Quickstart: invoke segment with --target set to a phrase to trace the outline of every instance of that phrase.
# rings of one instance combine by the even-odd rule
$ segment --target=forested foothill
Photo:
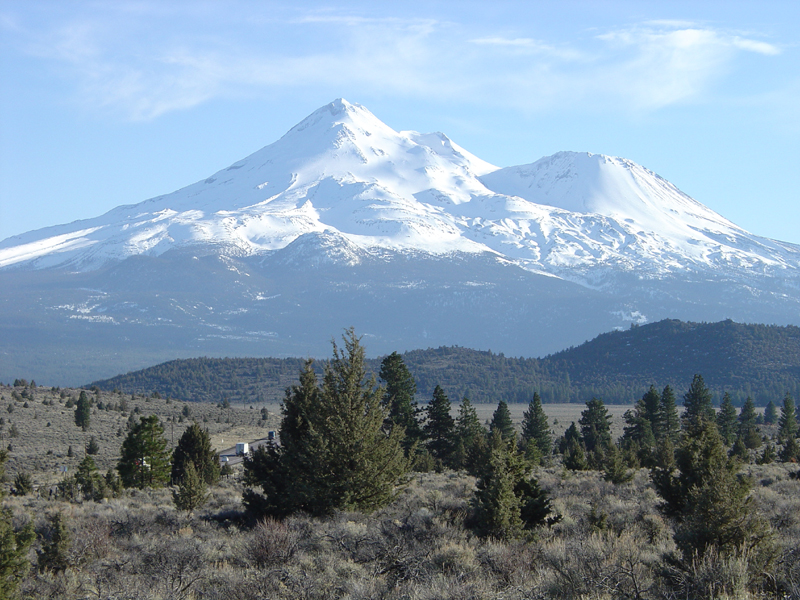
[[[7,469],[0,518],[0,597],[47,598],[371,599],[688,598],[800,598],[800,431],[793,396],[787,392],[761,412],[750,398],[737,407],[729,394],[714,408],[712,391],[699,373],[684,388],[651,385],[623,415],[622,436],[615,436],[613,418],[600,397],[587,400],[563,435],[555,435],[540,393],[532,393],[521,423],[514,423],[506,401],[497,402],[490,420],[482,424],[470,399],[452,397],[439,385],[423,403],[412,372],[399,353],[384,357],[372,376],[359,337],[348,329],[318,376],[311,361],[302,363],[284,394],[280,415],[228,402],[187,404],[151,394],[44,388],[22,379],[0,389],[6,416],[0,420],[0,436],[9,443],[0,460]],[[217,449],[246,435],[262,437],[272,427],[278,439],[255,449],[240,465],[220,464]]]
[[[691,323],[667,320],[604,334],[584,344],[541,359],[509,357],[491,352],[452,347],[410,351],[399,355],[415,379],[418,398],[429,399],[437,385],[456,398],[468,397],[473,403],[528,402],[536,390],[544,403],[584,402],[596,396],[608,403],[633,403],[655,383],[679,389],[688,386],[696,372],[703,373],[718,405],[726,391],[736,406],[741,406],[749,396],[758,407],[780,400],[786,392],[800,398],[800,327],[738,324],[731,321],[712,323]],[[281,402],[285,388],[293,383],[304,361],[299,358],[199,358],[173,361],[92,384],[102,389],[138,393],[158,392],[163,396],[189,401],[249,403]],[[365,361],[368,372],[378,375],[383,357]],[[322,361],[313,366],[319,378],[322,374]]]

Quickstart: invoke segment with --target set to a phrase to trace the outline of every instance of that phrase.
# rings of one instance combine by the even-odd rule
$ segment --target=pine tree
[[[413,377],[406,366],[400,354],[394,352],[382,360],[379,376],[386,385],[382,401],[388,412],[388,416],[392,423],[405,429],[405,438],[403,445],[408,455],[412,447],[423,439],[423,434],[419,419],[421,411],[415,399],[416,391],[416,384]]]
[[[383,390],[377,386],[374,377],[367,378],[364,350],[351,328],[345,335],[343,352],[333,343],[333,357],[325,367],[322,383],[318,386],[309,362],[301,373],[300,385],[288,389],[283,408],[284,417],[281,427],[281,445],[262,446],[245,461],[246,484],[261,486],[263,495],[248,489],[244,497],[245,505],[250,512],[281,516],[301,511],[316,515],[329,514],[336,510],[372,511],[391,501],[409,465],[402,448],[403,432],[401,428],[384,429],[387,413],[382,404]]]
[[[205,503],[208,497],[206,483],[195,468],[193,461],[187,461],[183,470],[183,474],[177,489],[173,491],[173,500],[176,507],[179,511],[185,511],[190,513]]]
[[[516,433],[508,406],[506,402],[501,400],[493,414],[489,429],[491,435],[495,430],[499,432],[503,440],[508,441],[516,439]]]
[[[771,425],[776,424],[778,420],[777,408],[774,402],[771,399],[766,406],[763,419],[764,424]]]
[[[454,434],[455,422],[450,413],[451,403],[441,387],[437,385],[434,390],[432,399],[426,408],[427,419],[424,428],[424,432],[427,439],[427,448],[434,457],[446,463],[450,460],[454,447]]]
[[[722,401],[720,405],[720,409],[716,416],[716,420],[720,434],[725,444],[729,446],[733,444],[737,436],[739,428],[739,424],[737,418],[736,411],[729,393],[725,391]]]
[[[656,440],[660,443],[663,438],[668,438],[674,445],[679,440],[681,429],[675,395],[671,387],[667,385],[662,392],[660,403],[660,417],[663,429],[662,437]]]
[[[581,426],[581,436],[584,446],[589,453],[598,452],[604,452],[607,447],[611,444],[611,418],[602,400],[594,398],[586,403],[587,408],[582,412],[579,422]]]
[[[88,398],[86,392],[82,390],[80,393],[79,398],[76,405],[76,409],[74,415],[75,424],[79,427],[81,427],[83,431],[87,431],[90,425],[91,415],[91,402]]]
[[[171,481],[175,484],[179,484],[185,476],[187,467],[191,463],[197,475],[208,485],[213,485],[218,482],[220,475],[219,455],[212,448],[210,435],[207,429],[202,429],[198,423],[194,422],[190,427],[185,430],[172,454]]]
[[[778,440],[785,443],[791,438],[796,438],[798,430],[798,424],[796,419],[795,406],[794,401],[788,393],[785,396],[780,417],[778,421]]]
[[[166,449],[167,441],[164,436],[164,428],[155,414],[148,417],[140,417],[140,422],[134,425],[123,443],[120,451],[121,455],[117,465],[117,469],[124,487],[136,487],[141,489],[147,487],[160,487],[168,482],[170,473],[170,456]]]
[[[757,414],[753,400],[748,396],[740,412],[738,419],[738,437],[742,439],[743,443],[747,449],[755,449],[761,447],[761,438],[757,424]]]
[[[702,375],[695,374],[689,389],[684,396],[684,406],[685,410],[682,416],[684,423],[687,427],[698,426],[700,419],[707,420],[715,420],[715,414],[712,401],[712,394],[705,385]]]
[[[541,399],[538,392],[534,392],[533,397],[528,408],[523,415],[521,442],[522,448],[529,454],[528,447],[531,445],[536,448],[539,456],[549,456],[552,451],[552,439],[548,419],[543,409]]]
[[[476,457],[480,447],[484,446],[485,430],[481,424],[476,411],[469,399],[465,397],[460,404],[458,417],[455,422],[455,430],[456,448],[454,454],[453,463],[456,468],[464,468],[472,472],[476,462]]]
[[[86,447],[86,454],[91,455],[97,455],[100,449],[99,444],[95,436],[92,436],[89,442]]]

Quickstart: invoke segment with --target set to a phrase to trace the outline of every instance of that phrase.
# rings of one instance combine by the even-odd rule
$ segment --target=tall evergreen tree
[[[674,539],[687,562],[703,556],[711,546],[722,553],[734,553],[747,549],[754,557],[767,539],[768,527],[758,515],[750,494],[751,488],[748,479],[737,477],[738,461],[728,457],[715,422],[700,415],[687,431],[676,451],[676,470],[669,468],[656,468],[650,473],[656,490],[665,501],[663,511],[678,521]]]
[[[85,391],[81,390],[74,415],[75,424],[83,429],[83,431],[87,431],[90,425],[91,415],[91,403]]]
[[[141,417],[140,422],[134,425],[123,443],[120,452],[121,456],[118,462],[117,467],[123,486],[143,488],[148,487],[159,487],[167,483],[170,475],[170,455],[166,449],[167,441],[164,436],[164,428],[155,414],[148,417]]]
[[[485,430],[481,424],[476,411],[469,399],[465,397],[460,404],[459,413],[455,422],[455,435],[456,445],[453,463],[456,468],[466,468],[469,472],[473,470],[479,460],[479,456],[485,443]]]
[[[582,411],[579,423],[581,426],[581,436],[584,446],[588,452],[604,451],[611,443],[611,418],[602,400],[595,398],[586,402],[586,409]]]
[[[738,416],[738,437],[741,438],[746,449],[755,449],[761,447],[761,438],[757,424],[757,414],[753,400],[748,396]]]
[[[504,440],[498,428],[491,435],[489,458],[477,480],[474,500],[475,514],[472,523],[479,534],[504,539],[518,537],[524,529],[531,529],[537,526],[558,521],[561,517],[550,517],[552,510],[548,496],[539,486],[535,478],[525,478],[529,468],[522,456],[517,452],[515,440]]]
[[[218,482],[220,475],[219,455],[212,448],[210,435],[207,429],[202,429],[198,423],[194,422],[190,427],[185,430],[173,452],[172,459],[171,479],[174,484],[179,484],[185,476],[187,468],[191,462],[197,476],[207,485],[212,485]]]
[[[407,454],[416,443],[422,440],[423,434],[419,419],[421,411],[415,399],[417,387],[413,377],[405,364],[401,355],[394,352],[382,360],[379,375],[385,384],[383,403],[388,411],[388,416],[392,423],[405,428],[405,439],[403,444]]]
[[[534,445],[538,452],[539,456],[548,456],[552,451],[552,439],[548,419],[543,409],[541,399],[538,392],[534,392],[533,397],[527,409],[523,415],[521,438],[521,444],[527,453],[527,448],[530,444]]]
[[[715,413],[712,401],[712,395],[709,389],[706,387],[702,375],[695,374],[689,389],[684,396],[684,409],[683,418],[685,426],[690,427],[698,425],[700,419],[711,421],[715,421]]]
[[[662,392],[660,404],[660,412],[663,431],[663,438],[668,438],[674,445],[679,439],[681,430],[675,394],[671,387],[667,385]],[[661,443],[662,439],[657,440]]]
[[[728,446],[732,445],[736,438],[739,429],[736,411],[729,393],[725,391],[722,401],[720,405],[720,409],[716,416],[717,423],[719,432],[725,444]]]
[[[778,423],[778,415],[777,408],[774,402],[771,399],[766,406],[763,420],[765,425],[772,425]]]
[[[784,443],[791,438],[796,438],[798,430],[798,424],[796,419],[795,406],[794,402],[790,395],[787,393],[784,398],[780,417],[778,421],[778,440]]]
[[[503,440],[507,441],[516,440],[516,433],[508,406],[506,402],[501,400],[493,414],[489,429],[490,434],[496,431],[500,434]]]
[[[434,390],[431,401],[426,408],[427,419],[424,428],[424,432],[427,439],[427,446],[431,454],[436,458],[446,463],[450,460],[454,447],[454,434],[455,422],[450,413],[451,407],[451,402],[441,387],[437,385]]]
[[[367,378],[364,349],[352,328],[345,333],[343,351],[333,342],[333,357],[325,367],[322,383],[318,387],[308,362],[298,385],[288,390],[283,409],[284,419],[281,428],[281,446],[273,445],[260,449],[245,461],[246,483],[261,486],[263,494],[248,490],[243,501],[250,511],[280,516],[300,511],[322,516],[336,510],[372,511],[391,501],[408,465],[401,443],[403,439],[402,428],[385,429],[387,413],[382,403],[383,391],[372,376]]]
[[[203,505],[208,498],[206,482],[204,480],[196,470],[193,462],[187,461],[177,489],[173,491],[173,501],[177,509],[181,511],[192,512],[197,508]]]

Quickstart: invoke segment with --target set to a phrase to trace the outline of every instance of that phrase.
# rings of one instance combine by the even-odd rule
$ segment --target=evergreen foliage
[[[796,437],[798,432],[798,424],[796,419],[795,406],[794,402],[791,396],[787,393],[784,398],[780,417],[778,421],[778,440],[785,443],[790,439]]]
[[[739,423],[737,417],[736,410],[732,402],[731,396],[726,392],[723,397],[722,401],[720,405],[720,409],[716,416],[716,420],[720,434],[725,444],[729,446],[733,444],[739,432]]]
[[[427,448],[432,455],[444,463],[448,462],[454,450],[454,436],[455,422],[450,413],[452,403],[439,385],[434,390],[432,399],[426,408],[426,422],[424,428],[424,433],[427,440]]]
[[[196,469],[193,462],[189,460],[185,464],[183,471],[183,475],[180,480],[177,489],[173,490],[173,500],[176,507],[179,511],[185,511],[190,513],[205,503],[208,498],[206,482]]]
[[[374,377],[367,377],[364,352],[359,339],[351,328],[344,336],[344,352],[333,342],[333,357],[325,366],[322,384],[318,386],[309,360],[300,374],[300,384],[287,389],[280,434],[281,445],[262,446],[245,461],[246,484],[260,486],[263,493],[247,490],[244,498],[245,506],[253,513],[281,517],[301,510],[317,516],[338,510],[371,511],[389,503],[409,466],[401,444],[404,432],[396,427],[386,430],[384,426],[387,415],[382,403],[383,390],[376,386]]]
[[[675,394],[671,386],[667,385],[662,391],[660,403],[660,417],[663,430],[662,434],[664,438],[668,438],[674,445],[679,440],[681,427],[678,412]]]
[[[516,433],[508,406],[506,402],[501,400],[498,404],[496,409],[493,414],[489,429],[490,434],[498,432],[504,441],[516,440]]]
[[[74,415],[75,423],[78,427],[81,427],[83,431],[87,431],[90,425],[91,417],[91,403],[85,391],[81,390],[78,401],[77,401]]]
[[[685,424],[689,426],[698,425],[701,419],[708,421],[715,419],[715,412],[713,407],[711,391],[707,388],[703,379],[702,375],[695,374],[689,389],[684,396],[684,412],[682,416]]]
[[[524,531],[544,524],[556,522],[559,518],[550,516],[552,509],[548,496],[539,486],[535,478],[526,476],[529,468],[523,457],[517,452],[515,440],[505,441],[497,428],[491,435],[489,458],[476,484],[474,503],[475,512],[472,524],[479,534],[500,539],[508,539],[518,537]]]
[[[39,570],[43,572],[48,571],[58,572],[66,570],[70,566],[68,554],[71,542],[71,536],[66,521],[66,517],[59,511],[54,514],[50,520],[50,529],[48,537],[43,540],[41,549],[38,553],[38,562]]]
[[[220,475],[219,455],[212,448],[210,435],[207,429],[203,429],[196,421],[184,431],[172,455],[171,481],[175,484],[179,484],[183,480],[190,463],[197,475],[206,485],[213,485],[218,482]]]
[[[413,377],[405,364],[401,355],[394,351],[381,362],[379,375],[385,386],[383,401],[384,406],[388,411],[388,416],[392,423],[404,428],[405,433],[404,447],[407,455],[413,446],[422,440],[423,434],[419,419],[421,411],[415,399],[417,388]]]
[[[542,406],[541,398],[538,392],[534,392],[533,397],[527,409],[523,415],[521,438],[521,445],[526,454],[529,459],[533,458],[531,450],[535,448],[537,457],[545,457],[551,455],[553,442],[548,420]]]
[[[581,417],[579,421],[581,428],[581,438],[583,445],[587,452],[599,457],[604,454],[607,449],[611,444],[611,418],[602,400],[594,398],[586,403],[586,409],[581,413]]]
[[[687,420],[687,429],[675,455],[677,469],[658,467],[650,472],[657,492],[664,499],[663,512],[677,520],[675,541],[686,563],[704,555],[712,546],[716,551],[730,554],[746,550],[754,557],[768,540],[768,527],[757,515],[753,505],[750,481],[737,476],[738,462],[726,454],[724,444],[714,419],[707,419],[703,410]]]
[[[92,436],[89,442],[86,447],[86,454],[91,455],[97,455],[100,449],[99,444],[95,436]]]
[[[164,428],[155,414],[148,417],[140,417],[140,422],[133,425],[121,447],[117,468],[123,487],[136,487],[141,489],[147,487],[161,487],[168,482],[170,474],[170,458],[167,449],[167,441],[164,436]]]
[[[753,401],[748,397],[741,410],[738,419],[738,435],[747,449],[755,449],[760,447],[762,442],[760,432],[757,423],[757,414]]]
[[[455,432],[456,446],[453,458],[454,468],[464,468],[473,473],[485,446],[485,430],[481,424],[476,411],[469,399],[465,397],[460,404],[459,413],[455,422]]]
[[[774,402],[771,400],[767,403],[764,414],[763,419],[764,424],[771,425],[778,423],[778,415],[777,408]]]

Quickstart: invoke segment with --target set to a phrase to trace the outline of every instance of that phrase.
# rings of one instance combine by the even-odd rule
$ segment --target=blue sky
[[[567,1],[539,2],[199,2],[0,0],[0,239],[40,227],[96,216],[118,205],[136,203],[197,181],[274,141],[312,111],[338,97],[362,104],[393,128],[443,132],[476,155],[499,166],[529,163],[563,149],[624,156],[660,174],[690,195],[753,233],[800,244],[800,29],[800,2]]]

